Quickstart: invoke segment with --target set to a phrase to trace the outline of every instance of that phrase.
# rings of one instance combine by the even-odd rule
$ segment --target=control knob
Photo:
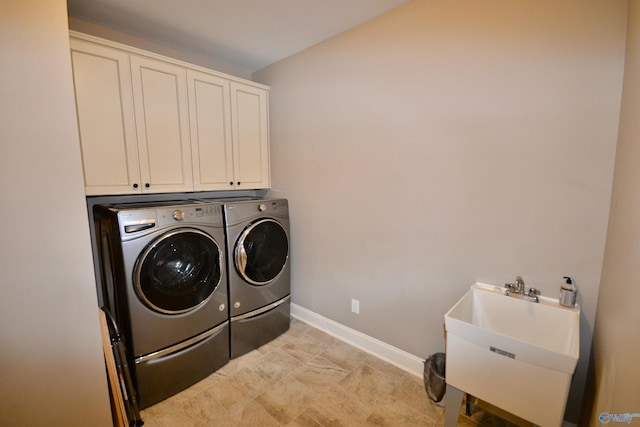
[[[174,210],[172,214],[173,218],[177,221],[181,221],[184,219],[184,215],[183,211],[179,210]]]
[[[263,203],[261,203],[258,208],[260,212],[265,212],[267,209],[267,205]]]

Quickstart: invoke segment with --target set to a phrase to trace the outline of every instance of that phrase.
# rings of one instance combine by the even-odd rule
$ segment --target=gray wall
[[[632,0],[629,4],[627,51],[619,137],[616,159],[613,192],[602,279],[600,287],[594,339],[595,399],[590,420],[592,426],[602,425],[597,421],[601,411],[613,414],[640,413],[640,365],[637,358],[640,353],[640,311],[637,306],[640,299],[640,175],[640,143],[640,67],[640,3]],[[633,425],[640,422],[639,418],[634,418]]]
[[[2,292],[0,299],[0,422],[3,426],[112,426],[111,415],[100,335],[88,226],[84,196],[70,61],[66,2],[62,0],[23,0],[3,2],[0,15],[0,67],[2,74],[0,81],[0,186],[2,213],[0,224],[0,277]]]
[[[501,285],[521,274],[527,285],[541,289],[544,295],[557,297],[564,274],[573,276],[579,288],[579,302],[582,306],[581,357],[570,398],[568,420],[578,420],[592,336],[607,227],[620,104],[625,41],[626,0],[561,1],[465,0],[454,2],[417,0],[255,73],[254,79],[272,86],[270,116],[273,194],[290,198],[291,213],[293,302],[331,319],[423,358],[444,348],[443,315],[475,280]],[[350,299],[360,299],[360,315],[350,313]]]

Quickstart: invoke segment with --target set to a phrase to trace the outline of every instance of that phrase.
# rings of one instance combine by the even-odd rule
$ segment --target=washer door
[[[147,306],[161,313],[170,314],[182,313],[195,309],[210,299],[220,282],[222,275],[222,252],[216,241],[209,235],[199,230],[186,228],[174,230],[161,236],[148,245],[138,259],[134,273],[134,284],[139,297]]]
[[[287,234],[281,224],[272,219],[267,218],[253,222],[246,227],[237,239],[234,251],[234,259],[236,269],[242,278],[250,284],[259,286],[271,283],[282,271],[288,258],[289,247]]]

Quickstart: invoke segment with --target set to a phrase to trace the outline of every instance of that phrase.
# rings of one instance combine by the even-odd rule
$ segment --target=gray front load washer
[[[289,329],[290,319],[290,265],[289,242],[289,214],[288,201],[284,199],[255,199],[257,200],[229,201],[224,203],[227,249],[231,345],[231,359],[244,354],[272,340]]]
[[[140,407],[145,408],[182,390],[204,378],[227,363],[230,358],[225,236],[222,205],[218,203],[198,203],[186,201],[127,204],[94,207],[96,234],[101,262],[100,266],[105,308],[113,314],[124,338],[133,371]]]

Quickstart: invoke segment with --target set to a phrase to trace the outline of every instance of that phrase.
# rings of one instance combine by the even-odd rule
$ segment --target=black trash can
[[[424,365],[423,379],[426,391],[431,401],[435,403],[441,402],[445,394],[446,389],[445,372],[445,353],[435,353],[427,358]]]

